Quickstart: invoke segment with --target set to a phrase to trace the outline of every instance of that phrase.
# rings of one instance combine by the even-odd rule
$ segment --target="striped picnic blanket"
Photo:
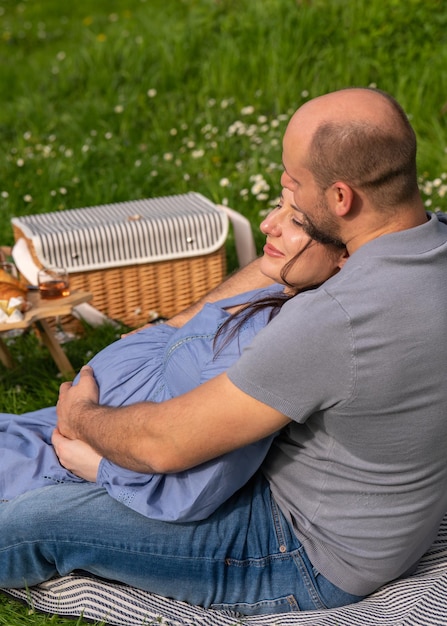
[[[86,619],[101,621],[110,626],[147,626],[161,624],[165,626],[367,626],[447,626],[447,514],[435,542],[421,561],[415,573],[409,577],[386,585],[359,603],[330,610],[247,617],[211,610],[168,599],[123,585],[77,575],[71,575],[49,581],[26,590],[1,590],[10,596],[25,602],[37,610],[62,616],[82,616]]]

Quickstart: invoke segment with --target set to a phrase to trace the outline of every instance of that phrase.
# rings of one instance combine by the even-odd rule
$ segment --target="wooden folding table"
[[[92,294],[86,292],[76,291],[65,297],[51,300],[44,300],[40,299],[38,292],[33,293],[32,290],[29,295],[29,300],[31,304],[31,308],[24,314],[24,319],[17,322],[0,324],[0,360],[6,367],[10,368],[14,365],[12,357],[6,345],[1,336],[4,332],[16,329],[26,329],[33,325],[38,329],[43,343],[47,347],[61,374],[67,377],[72,377],[75,373],[73,368],[68,358],[56,338],[52,328],[47,320],[54,317],[72,314],[73,308],[78,305],[92,299]]]

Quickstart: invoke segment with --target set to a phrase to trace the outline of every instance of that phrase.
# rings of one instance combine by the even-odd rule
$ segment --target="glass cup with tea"
[[[46,300],[56,299],[70,295],[69,279],[68,274],[66,269],[61,267],[47,267],[39,270],[38,273],[38,286],[41,299]]]

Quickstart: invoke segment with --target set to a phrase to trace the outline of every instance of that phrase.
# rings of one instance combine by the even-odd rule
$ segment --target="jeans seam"
[[[286,552],[287,549],[285,536],[281,519],[279,508],[276,502],[270,493],[271,511],[272,517],[279,548],[280,552]]]
[[[290,608],[290,612],[299,612],[300,608],[294,595],[285,595],[287,596],[282,596],[272,599],[266,600],[262,600],[255,602],[237,602],[233,603],[229,602],[219,602],[211,603],[210,608],[217,610],[224,610],[239,614],[242,618],[244,615],[239,612],[241,608],[252,607],[280,606],[286,604]]]
[[[322,599],[317,589],[310,576],[305,563],[301,552],[305,550],[301,545],[301,548],[293,553],[293,559],[300,573],[301,579],[305,585],[308,593],[316,609],[326,609],[328,608]]]
[[[271,493],[271,505],[272,517],[280,551],[284,556],[288,556],[292,558],[299,572],[301,578],[306,588],[310,598],[316,609],[322,608],[323,609],[327,608],[320,595],[312,579],[308,570],[302,553],[306,551],[299,541],[299,548],[288,553],[289,548],[287,545],[280,510]],[[309,560],[311,567],[312,565]]]

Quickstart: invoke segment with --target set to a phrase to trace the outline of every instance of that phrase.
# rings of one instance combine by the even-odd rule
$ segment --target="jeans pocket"
[[[270,600],[265,600],[254,603],[237,603],[231,604],[227,603],[217,604],[212,604],[211,608],[215,610],[224,611],[236,617],[255,615],[295,612],[300,611],[297,601],[293,595],[285,596]]]

